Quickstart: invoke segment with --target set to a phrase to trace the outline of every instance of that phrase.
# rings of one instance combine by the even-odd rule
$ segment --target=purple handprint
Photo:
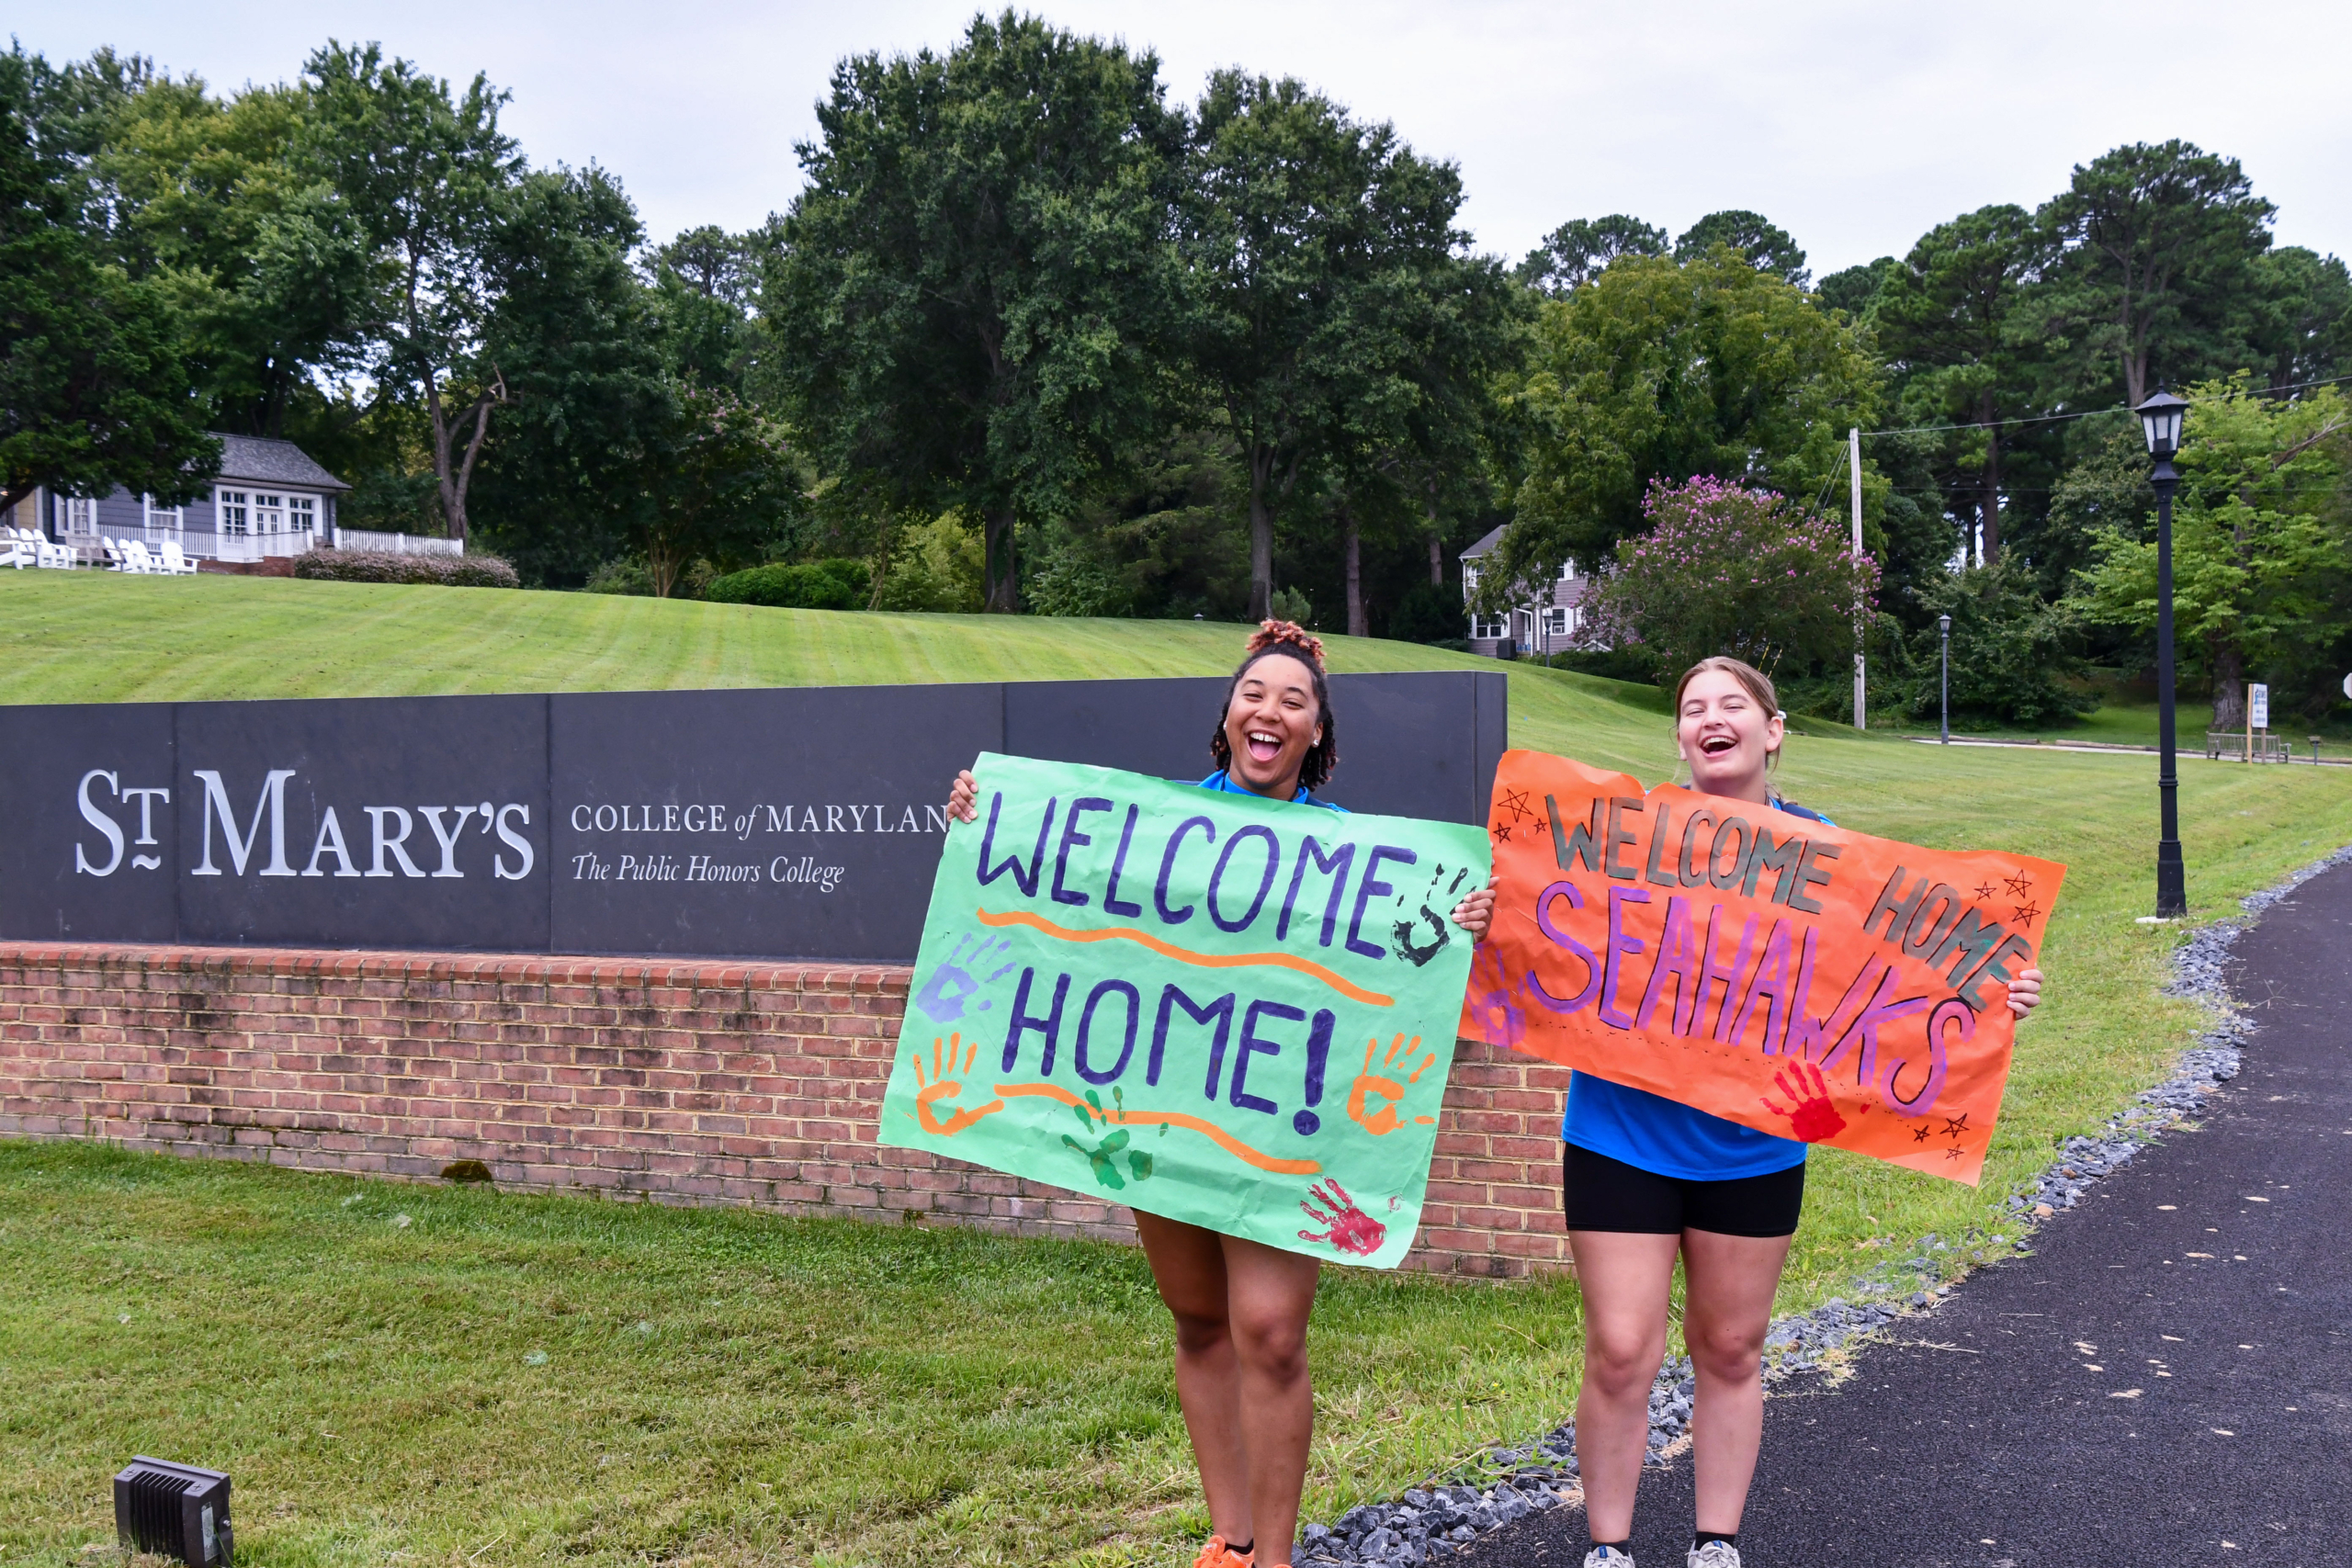
[[[1011,941],[1001,936],[983,941],[970,933],[960,938],[913,1000],[913,1005],[938,1025],[963,1020],[967,1013],[966,1001],[977,991],[1008,975],[1014,965],[1007,963],[982,979],[972,973],[1011,951]],[[992,1004],[983,999],[969,1010],[987,1010]],[[967,955],[965,948],[977,942],[980,944]]]

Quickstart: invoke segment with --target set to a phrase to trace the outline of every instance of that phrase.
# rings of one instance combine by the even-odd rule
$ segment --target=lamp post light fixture
[[[2180,478],[2171,460],[2178,450],[2188,400],[2160,389],[2135,408],[2153,462],[2152,483],[2158,500],[2158,578],[2157,674],[2159,714],[2159,778],[2160,829],[2156,870],[2156,915],[2161,919],[2186,915],[2185,872],[2177,828],[2172,545],[2172,503]]]
[[[1941,653],[1941,702],[1940,743],[1950,744],[1949,699],[1950,635],[1952,616],[1946,613],[1939,615]]]

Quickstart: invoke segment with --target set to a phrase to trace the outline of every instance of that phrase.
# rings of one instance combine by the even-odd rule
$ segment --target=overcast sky
[[[1172,96],[1190,101],[1209,70],[1227,64],[1303,78],[1368,118],[1387,118],[1421,152],[1458,163],[1469,195],[1464,219],[1482,247],[1515,259],[1562,220],[1625,210],[1677,232],[1711,209],[1753,208],[1794,233],[1817,276],[1907,247],[1933,223],[1991,202],[2035,205],[2063,186],[2072,166],[2121,142],[2181,137],[2240,159],[2258,192],[2278,206],[2278,242],[2352,252],[2352,99],[2341,74],[2352,51],[2352,5],[2280,0],[2238,7],[2094,0],[1983,0],[1943,6],[1786,0],[1780,4],[1461,3],[1066,0],[1039,9],[1057,23],[1156,50]],[[705,221],[741,229],[786,206],[800,180],[792,143],[814,133],[813,106],[840,56],[951,45],[974,9],[953,0],[613,3],[609,0],[357,0],[288,5],[253,0],[34,0],[11,24],[24,45],[60,61],[107,43],[222,88],[292,78],[308,51],[328,37],[371,41],[459,82],[480,70],[514,95],[503,122],[535,164],[597,162],[620,175],[656,239]]]

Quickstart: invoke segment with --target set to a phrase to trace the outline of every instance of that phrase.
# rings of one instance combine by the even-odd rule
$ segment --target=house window
[[[218,530],[221,535],[244,536],[250,532],[249,491],[222,490],[217,492],[216,499]]]
[[[1468,561],[1462,562],[1463,584],[1465,596],[1476,587],[1480,576],[1478,568]]]
[[[300,534],[313,533],[317,528],[316,498],[300,495],[288,497],[289,531]]]
[[[64,518],[64,530],[69,533],[86,535],[95,534],[96,526],[96,502],[92,499],[63,498]]]
[[[1571,559],[1563,562],[1558,574],[1558,580],[1564,581],[1571,581],[1576,580],[1575,562]]]
[[[251,532],[257,536],[275,535],[284,531],[286,525],[284,499],[281,495],[253,492],[251,500]]]
[[[157,504],[152,495],[142,496],[144,521],[146,527],[176,531],[183,526],[183,509],[178,506],[164,506]]]
[[[1505,638],[1510,634],[1506,618],[1473,615],[1472,620],[1472,635],[1475,638],[1490,640]]]
[[[1571,611],[1565,607],[1551,607],[1544,611],[1545,623],[1544,629],[1547,636],[1557,637],[1568,635],[1572,628]]]

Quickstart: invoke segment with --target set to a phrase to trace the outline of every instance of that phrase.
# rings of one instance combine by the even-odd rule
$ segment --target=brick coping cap
[[[245,947],[41,942],[0,939],[0,967],[118,967],[180,973],[240,973],[329,977],[648,985],[903,995],[910,987],[912,969],[906,965],[849,964],[829,961],[757,961]]]

